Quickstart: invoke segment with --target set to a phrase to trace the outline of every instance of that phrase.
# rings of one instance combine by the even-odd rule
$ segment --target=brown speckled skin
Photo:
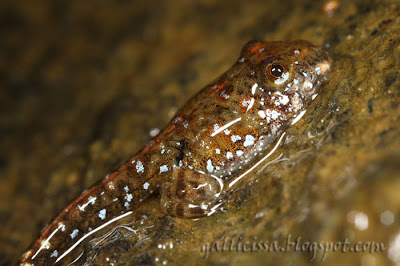
[[[154,193],[160,194],[160,205],[166,214],[186,218],[194,218],[210,215],[221,202],[223,197],[232,189],[228,184],[266,153],[277,139],[307,107],[329,68],[329,58],[326,52],[306,41],[265,42],[251,41],[244,47],[238,60],[230,69],[203,89],[181,108],[167,127],[136,155],[127,161],[117,170],[90,188],[57,215],[23,255],[19,263],[27,265],[40,265],[61,263],[69,248],[90,231],[123,214],[135,209],[137,205]],[[283,71],[280,77],[272,74],[271,69],[278,65]]]

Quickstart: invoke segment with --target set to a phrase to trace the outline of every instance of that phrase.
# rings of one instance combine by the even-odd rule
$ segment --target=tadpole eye
[[[268,78],[272,80],[275,80],[281,78],[288,70],[286,64],[281,60],[276,60],[272,62],[271,62],[266,66],[265,73]]]
[[[278,64],[272,64],[271,69],[271,73],[274,77],[278,78],[281,77],[284,72],[284,70],[283,66],[282,66]]]

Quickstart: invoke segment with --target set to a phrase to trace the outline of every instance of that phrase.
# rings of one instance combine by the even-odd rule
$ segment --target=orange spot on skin
[[[225,87],[225,84],[223,83],[217,83],[213,85],[209,88],[214,92],[218,92]]]
[[[216,96],[222,101],[226,101],[229,99],[230,95],[230,91],[228,90],[226,90],[226,85],[223,83],[216,83],[210,87],[211,92],[218,95]]]
[[[252,53],[258,52],[261,48],[263,48],[264,45],[261,43],[259,43],[255,45],[250,48],[249,51]]]
[[[229,99],[230,95],[231,94],[225,91],[222,91],[218,96],[220,100],[225,101],[227,101]]]

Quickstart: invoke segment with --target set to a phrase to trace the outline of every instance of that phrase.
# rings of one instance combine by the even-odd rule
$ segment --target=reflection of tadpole
[[[270,161],[264,165],[261,169],[257,171],[257,174],[261,172],[268,166],[274,163],[275,163],[288,160],[287,158],[282,158],[283,154],[282,152],[278,157]]]
[[[133,246],[139,247],[145,242],[150,240],[147,229],[154,227],[154,225],[149,226],[145,227],[141,227],[136,229],[131,228],[135,222],[131,222],[131,223],[119,225],[109,230],[108,232],[101,236],[90,240],[86,249],[88,254],[86,260],[89,261],[94,260],[97,256],[99,251],[105,247],[110,245],[119,240],[127,239],[135,236],[135,240],[131,242],[136,242]],[[80,259],[85,252],[84,251],[72,262],[68,265],[72,265]]]
[[[143,227],[136,229],[132,229],[133,222],[127,224],[119,225],[113,228],[103,236],[90,240],[89,243],[90,244],[92,249],[100,249],[105,246],[114,242],[121,239],[126,238],[132,237],[132,233],[138,237],[136,245],[138,245],[144,241],[145,240],[151,238],[145,237],[147,235],[145,230],[146,229],[154,227],[154,225],[149,226],[147,227]],[[128,232],[126,233],[122,233],[123,229],[127,230]],[[141,233],[141,231],[145,231],[145,232]]]
[[[81,252],[80,254],[75,260],[68,264],[68,266],[75,264],[75,262],[76,262],[81,258],[84,253],[85,252]]]
[[[114,218],[106,223],[105,223],[93,230],[86,234],[81,238],[73,245],[59,257],[56,261],[56,263],[59,261],[74,249],[84,240],[91,235],[107,226],[112,223],[129,215],[133,213],[133,211],[130,211],[126,213]]]

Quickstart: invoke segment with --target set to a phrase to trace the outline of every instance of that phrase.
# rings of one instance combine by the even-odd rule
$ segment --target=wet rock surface
[[[0,109],[0,145],[2,152],[0,156],[0,257],[2,266],[14,263],[46,223],[84,189],[108,173],[149,141],[156,128],[162,128],[188,98],[228,68],[237,58],[243,44],[252,39],[272,40],[304,39],[325,47],[334,61],[329,79],[302,119],[288,130],[285,142],[276,151],[273,163],[266,162],[245,179],[223,208],[227,211],[196,221],[159,216],[156,199],[151,199],[126,221],[126,228],[120,227],[103,241],[81,247],[88,255],[79,259],[97,265],[112,263],[119,265],[137,263],[152,265],[208,264],[223,265],[308,264],[313,255],[309,247],[303,251],[267,251],[265,247],[274,242],[285,248],[288,237],[294,242],[300,237],[300,243],[336,243],[348,240],[350,249],[356,243],[384,243],[384,252],[343,251],[343,245],[335,252],[320,249],[313,260],[314,264],[381,265],[400,261],[400,193],[400,108],[399,104],[400,90],[400,4],[396,1],[338,1],[339,7],[329,14],[326,2],[306,1],[280,1],[279,5],[266,1],[242,2],[202,1],[194,4],[183,1],[154,3],[114,1],[31,2],[33,1],[2,1],[0,12]]]

